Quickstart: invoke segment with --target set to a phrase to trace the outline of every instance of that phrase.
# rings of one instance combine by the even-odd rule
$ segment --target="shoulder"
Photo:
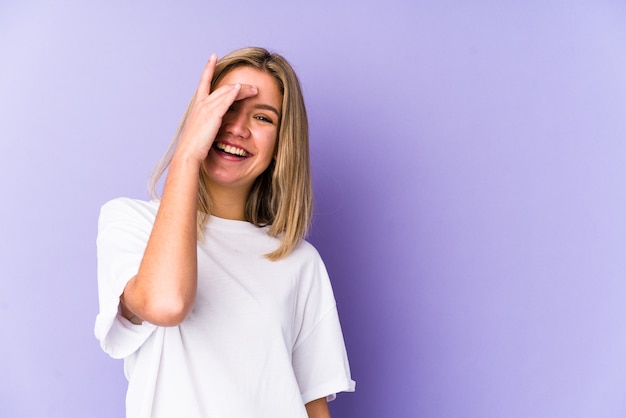
[[[151,201],[147,201],[125,197],[118,197],[107,202],[103,204],[101,208],[101,212],[114,211],[139,211],[146,210],[150,211],[158,209],[159,202],[155,200]]]
[[[322,262],[322,259],[317,249],[309,242],[305,240],[301,240],[298,244],[293,250],[287,257],[289,259],[296,260],[302,263],[312,262],[317,263]]]
[[[120,197],[111,200],[102,205],[100,212],[101,214],[118,213],[133,213],[156,214],[159,204],[159,202],[155,200],[151,201],[147,201],[125,197]]]
[[[327,282],[329,281],[328,273],[324,262],[318,250],[309,242],[303,239],[286,258],[285,261],[295,268],[301,278],[305,283],[309,280]]]
[[[146,201],[124,197],[120,197],[111,200],[102,205],[100,212],[99,222],[100,226],[116,222],[133,220],[141,222],[145,222],[152,223],[158,210],[159,201]]]

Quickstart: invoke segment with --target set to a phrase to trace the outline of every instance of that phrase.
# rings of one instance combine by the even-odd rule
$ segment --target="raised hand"
[[[213,53],[204,69],[194,98],[188,113],[175,154],[187,156],[201,163],[205,160],[221,125],[223,116],[235,101],[254,96],[258,93],[258,87],[246,84],[222,85],[211,92],[211,83],[218,57]]]
[[[218,57],[213,54],[205,67],[198,88],[188,111],[185,124],[168,170],[158,211],[138,273],[128,283],[121,297],[122,313],[127,319],[137,322],[144,320],[159,326],[174,326],[182,322],[192,309],[197,289],[197,230],[199,167],[206,158],[221,125],[223,116],[234,102],[257,95],[258,87],[249,85],[221,85],[211,93],[211,82]]]

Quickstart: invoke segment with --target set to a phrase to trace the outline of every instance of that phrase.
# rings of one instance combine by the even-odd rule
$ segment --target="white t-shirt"
[[[206,227],[204,241],[198,243],[198,288],[194,308],[184,322],[175,327],[159,327],[146,322],[140,325],[132,324],[119,314],[119,299],[128,281],[137,273],[157,211],[159,203],[120,198],[106,203],[100,212],[98,239],[98,278],[100,311],[96,319],[95,333],[104,351],[114,358],[123,358],[125,374],[129,382],[126,402],[127,418],[224,417],[242,418],[253,417],[289,418],[306,417],[305,403],[323,396],[332,401],[335,393],[354,390],[332,288],[324,264],[315,248],[303,240],[287,258],[272,262],[262,256],[276,249],[280,241],[269,236],[266,229],[244,222],[211,217]]]

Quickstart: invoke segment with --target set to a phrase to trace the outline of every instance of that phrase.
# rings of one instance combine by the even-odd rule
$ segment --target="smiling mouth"
[[[244,158],[249,156],[249,153],[245,150],[244,149],[225,144],[217,142],[218,143],[214,143],[214,147],[219,151],[225,154],[231,155],[239,157]]]

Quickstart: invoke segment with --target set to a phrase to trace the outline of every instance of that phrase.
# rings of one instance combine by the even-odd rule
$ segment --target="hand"
[[[211,92],[211,83],[217,61],[217,56],[212,54],[204,70],[186,119],[175,153],[189,156],[200,163],[205,160],[216,136],[221,126],[223,116],[235,101],[254,96],[259,92],[256,86],[244,84],[223,85]]]

